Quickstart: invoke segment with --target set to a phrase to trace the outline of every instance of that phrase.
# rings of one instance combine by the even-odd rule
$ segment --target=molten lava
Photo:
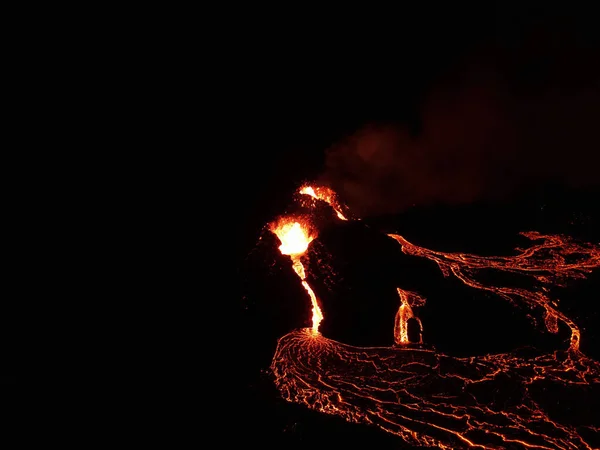
[[[503,257],[484,257],[462,253],[445,253],[416,246],[401,236],[393,234],[388,234],[400,244],[404,253],[424,257],[436,262],[445,276],[452,274],[464,283],[474,288],[490,291],[513,303],[521,303],[533,310],[538,307],[543,309],[546,328],[552,333],[558,333],[558,323],[561,322],[569,327],[571,333],[569,350],[578,352],[581,336],[579,328],[572,320],[556,308],[556,302],[546,294],[547,288],[539,292],[522,288],[513,288],[498,286],[488,286],[477,280],[477,272],[491,269],[528,275],[543,285],[563,285],[567,279],[582,278],[594,268],[600,267],[600,247],[578,244],[565,236],[545,235],[535,232],[524,232],[523,235],[533,241],[541,241],[515,256]],[[579,255],[575,262],[567,262],[568,256]]]
[[[312,306],[312,330],[317,335],[320,322],[322,321],[323,317],[318,301],[314,292],[306,280],[305,269],[301,261],[301,257],[306,251],[308,246],[315,236],[311,234],[309,226],[304,226],[299,222],[292,219],[282,218],[277,222],[273,223],[270,228],[273,233],[277,235],[281,243],[279,249],[283,255],[288,255],[291,257],[294,270],[301,280],[303,286],[309,295]]]
[[[336,213],[337,217],[342,220],[349,220],[341,213],[341,206],[338,202],[335,193],[330,188],[324,187],[320,187],[314,188],[311,186],[303,186],[299,191],[300,194],[308,195],[316,199],[321,200],[329,204],[333,209]]]
[[[397,289],[400,300],[394,323],[395,346],[360,348],[327,339],[317,331],[323,317],[316,296],[308,284],[301,258],[318,234],[310,220],[284,217],[269,226],[281,241],[280,252],[291,257],[293,267],[310,297],[313,311],[313,330],[296,330],[280,338],[271,365],[274,381],[283,398],[325,413],[338,415],[351,422],[371,424],[397,436],[412,445],[451,449],[475,447],[483,448],[598,449],[592,442],[600,442],[600,428],[596,422],[577,426],[557,421],[541,406],[547,384],[577,388],[586,388],[600,383],[600,364],[580,352],[581,331],[574,321],[557,308],[558,302],[548,294],[551,286],[563,286],[568,279],[581,278],[600,266],[600,246],[577,243],[565,236],[545,235],[534,232],[522,233],[534,243],[513,256],[484,257],[465,253],[445,253],[420,247],[395,234],[387,235],[400,245],[403,252],[435,261],[445,276],[453,276],[472,288],[491,292],[508,301],[526,306],[532,315],[542,310],[546,329],[557,334],[560,322],[571,330],[568,346],[550,353],[525,353],[521,350],[508,353],[466,358],[451,357],[429,349],[409,345],[408,322],[412,318],[423,329],[413,310],[426,302],[418,293]],[[489,285],[482,281],[482,272],[490,270],[520,274],[531,278],[540,286],[539,290]],[[298,192],[329,203],[340,219],[346,220],[332,190],[305,186]]]
[[[422,334],[423,328],[420,319],[414,316],[411,306],[422,306],[425,302],[425,300],[417,294],[397,288],[397,291],[401,300],[401,305],[396,315],[394,333],[395,343],[399,345],[410,343],[408,335],[408,320],[412,319],[416,320],[419,326],[421,334],[420,335],[419,343],[423,343],[422,338]]]

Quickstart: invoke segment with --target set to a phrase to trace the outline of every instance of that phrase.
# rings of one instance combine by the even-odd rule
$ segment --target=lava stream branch
[[[600,267],[600,247],[587,244],[578,244],[564,236],[550,235],[529,232],[522,235],[540,242],[512,257],[485,257],[463,253],[445,253],[419,247],[407,241],[404,237],[394,234],[388,234],[399,243],[404,253],[427,258],[437,263],[444,275],[453,274],[465,284],[478,289],[490,291],[512,302],[521,301],[530,308],[541,307],[545,312],[544,321],[549,332],[557,333],[559,321],[569,327],[571,333],[569,349],[578,353],[581,339],[580,329],[573,321],[553,305],[553,300],[543,291],[536,291],[520,288],[489,286],[475,279],[476,271],[493,269],[502,271],[529,275],[542,284],[552,284],[559,280],[563,283],[567,278],[582,278],[593,269]],[[570,255],[580,255],[577,262],[567,262],[566,258]],[[545,251],[549,256],[541,256]]]

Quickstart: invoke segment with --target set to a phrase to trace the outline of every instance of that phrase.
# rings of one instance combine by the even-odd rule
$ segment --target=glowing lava
[[[390,234],[401,246],[404,253],[424,257],[436,262],[445,276],[454,275],[464,283],[474,288],[490,291],[513,303],[521,302],[531,310],[541,308],[544,312],[544,319],[547,329],[552,333],[558,333],[558,323],[563,322],[571,331],[569,351],[578,352],[581,336],[579,328],[571,319],[557,309],[556,303],[546,292],[548,288],[537,291],[521,288],[513,288],[498,286],[488,286],[477,280],[477,273],[492,269],[530,276],[543,285],[563,285],[566,280],[576,278],[585,278],[585,274],[600,266],[600,247],[575,243],[566,236],[545,235],[535,232],[525,232],[521,234],[533,241],[540,242],[514,256],[502,257],[485,257],[463,253],[445,253],[422,248],[410,243],[402,236]]]
[[[587,449],[598,448],[589,442],[598,439],[600,429],[595,423],[577,427],[557,422],[540,405],[540,392],[549,384],[579,386],[600,383],[600,365],[586,358],[571,359],[567,353],[561,352],[533,357],[511,353],[468,358],[457,358],[428,350],[397,347],[354,347],[319,336],[315,337],[305,329],[292,332],[280,338],[271,366],[277,387],[283,398],[321,412],[340,416],[350,422],[374,425],[397,436],[410,445],[448,449],[475,447],[489,449],[525,448],[548,449]]]
[[[277,235],[281,243],[279,249],[283,255],[288,255],[291,257],[294,270],[301,280],[303,286],[309,295],[311,300],[312,308],[312,327],[313,333],[317,334],[320,322],[322,321],[323,317],[318,301],[314,292],[306,280],[305,269],[301,261],[301,257],[306,251],[308,246],[315,236],[311,235],[309,226],[303,225],[299,222],[288,218],[283,218],[272,224],[270,228],[273,233]]]
[[[271,365],[274,381],[283,398],[325,413],[338,415],[351,422],[371,424],[399,437],[411,445],[451,449],[476,447],[494,449],[519,448],[554,449],[598,449],[600,430],[597,423],[572,424],[560,422],[543,406],[548,386],[583,390],[600,387],[600,364],[580,352],[581,331],[575,322],[558,309],[557,299],[550,298],[550,286],[564,286],[568,279],[581,278],[600,266],[600,246],[577,243],[565,236],[545,235],[533,232],[522,233],[533,242],[530,247],[518,250],[514,256],[485,257],[464,253],[446,253],[422,248],[395,234],[387,235],[400,245],[403,252],[435,261],[445,276],[453,276],[472,288],[491,292],[508,301],[526,306],[532,316],[541,311],[546,328],[553,333],[558,333],[560,322],[570,329],[568,347],[549,353],[520,350],[508,353],[466,358],[457,358],[428,349],[409,346],[408,321],[414,318],[422,331],[421,323],[412,310],[426,302],[418,293],[397,289],[401,301],[394,322],[394,347],[359,348],[328,339],[317,332],[322,317],[316,296],[308,284],[301,258],[318,234],[310,220],[285,217],[271,224],[270,229],[281,241],[280,252],[291,257],[294,269],[311,299],[313,311],[313,328],[294,331],[280,338]],[[484,272],[490,270],[526,276],[535,281],[539,290],[489,285],[482,281]],[[331,190],[306,186],[299,193],[328,202],[340,219],[345,220]]]
[[[401,305],[396,315],[394,333],[395,343],[399,345],[410,343],[408,335],[408,320],[413,319],[417,321],[420,329],[420,336],[419,343],[423,343],[422,338],[422,333],[423,329],[421,321],[413,313],[411,306],[422,306],[425,302],[425,300],[414,292],[406,291],[396,288],[401,300]]]
[[[311,186],[303,186],[299,191],[300,194],[308,195],[316,199],[324,201],[330,205],[336,213],[337,217],[343,220],[349,220],[341,213],[341,207],[338,202],[336,198],[336,194],[330,188],[324,187],[319,187],[315,188]]]

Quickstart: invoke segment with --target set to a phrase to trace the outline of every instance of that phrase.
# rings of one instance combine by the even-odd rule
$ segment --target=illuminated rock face
[[[394,241],[360,224],[344,224],[323,232],[310,257],[311,262],[315,261],[310,271],[314,279],[313,284],[320,299],[324,317],[320,329],[321,333],[328,338],[360,346],[388,346],[394,344],[394,321],[400,305],[400,300],[396,291],[395,276],[390,264],[401,255]],[[331,271],[317,269],[318,261],[323,262],[324,255],[334,255],[326,266]],[[327,282],[331,276],[343,281],[336,283],[336,289],[328,289]]]
[[[358,346],[389,346],[394,344],[394,319],[399,303],[398,297],[393,288],[386,290],[379,288],[370,290],[366,287],[342,298],[331,299],[323,296],[323,312],[326,318],[321,325],[321,333],[328,338]],[[338,307],[339,303],[343,303],[343,307]]]

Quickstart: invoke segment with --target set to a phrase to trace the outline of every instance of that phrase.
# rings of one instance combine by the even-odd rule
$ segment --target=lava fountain
[[[571,330],[567,347],[547,353],[521,349],[506,353],[466,358],[452,357],[428,348],[409,345],[407,321],[414,318],[422,331],[422,325],[412,309],[423,305],[426,300],[417,293],[397,288],[400,301],[394,324],[394,345],[389,347],[355,347],[326,338],[319,333],[319,324],[323,318],[318,300],[308,283],[301,259],[318,233],[310,218],[288,217],[279,218],[268,227],[280,239],[280,253],[290,256],[294,269],[312,302],[312,328],[293,331],[280,338],[270,366],[275,384],[283,398],[321,412],[340,416],[350,422],[370,424],[397,436],[410,445],[447,449],[468,448],[486,448],[587,449],[600,448],[600,427],[598,422],[575,424],[555,418],[546,399],[552,387],[567,389],[566,400],[576,393],[583,393],[583,398],[600,390],[600,364],[580,351],[581,332],[575,321],[559,310],[558,301],[550,296],[550,286],[563,286],[568,279],[582,278],[600,266],[600,246],[576,242],[568,237],[531,232],[523,233],[532,243],[527,249],[518,249],[517,255],[484,257],[465,253],[446,253],[419,247],[398,234],[388,234],[405,253],[435,261],[445,277],[453,276],[471,288],[490,292],[511,303],[524,305],[532,316],[541,312],[546,329],[553,334],[559,332],[559,322]],[[483,281],[483,273],[490,270],[521,275],[534,280],[539,289],[496,286]],[[303,186],[298,193],[329,203],[340,220],[348,220],[331,189]]]
[[[281,243],[279,249],[282,254],[290,256],[294,270],[299,277],[304,288],[307,292],[311,300],[312,308],[312,329],[313,333],[318,334],[319,325],[323,317],[316,295],[306,280],[305,268],[301,260],[310,243],[315,237],[310,231],[310,227],[307,223],[303,225],[295,219],[289,218],[282,218],[270,225],[270,229],[279,239]]]

